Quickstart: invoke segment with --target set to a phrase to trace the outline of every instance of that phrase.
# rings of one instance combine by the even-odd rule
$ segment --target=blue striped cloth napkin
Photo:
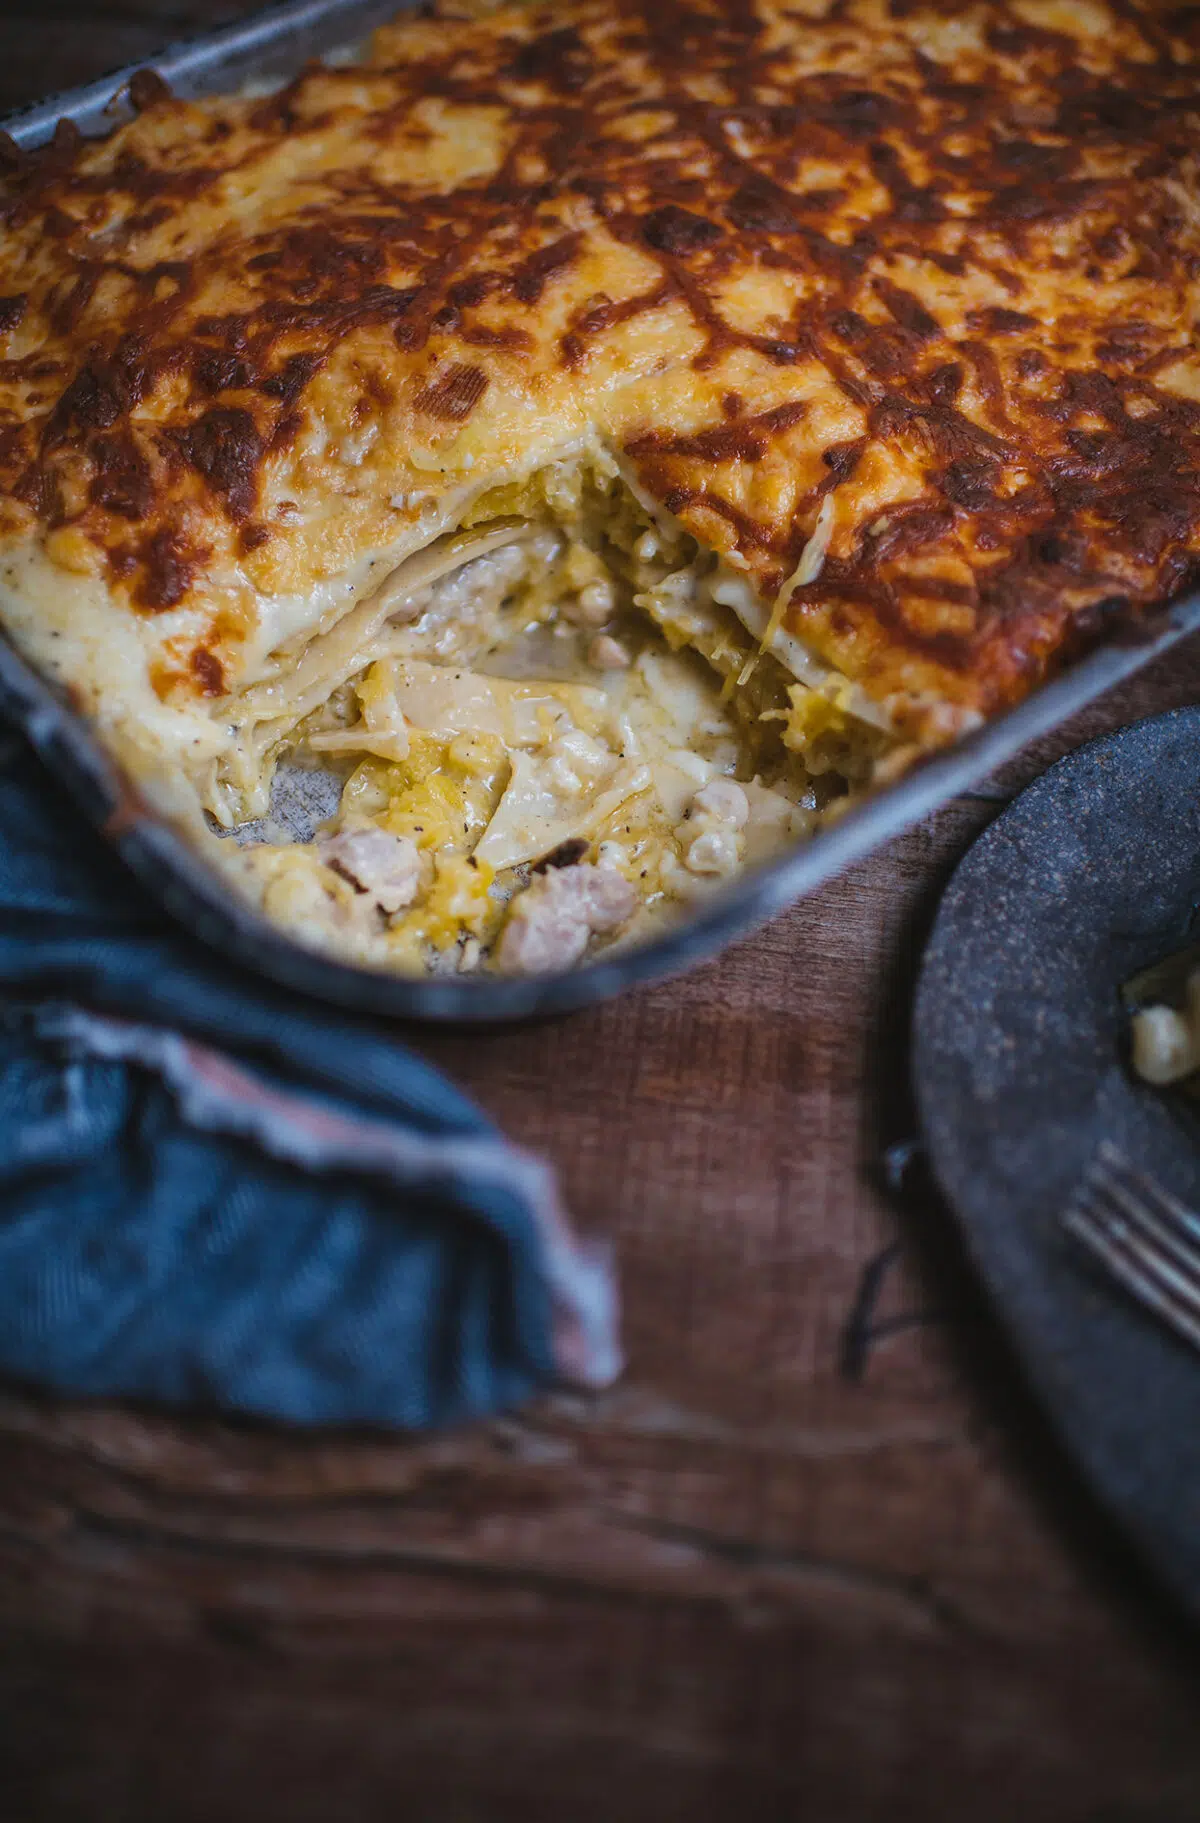
[[[507,1142],[471,1102],[381,1023],[336,1012],[231,965],[166,920],[41,768],[18,735],[0,734],[0,1373],[65,1395],[147,1400],[310,1424],[365,1422],[424,1429],[501,1411],[553,1385],[605,1385],[619,1370],[614,1288],[607,1255],[574,1236],[548,1166]]]

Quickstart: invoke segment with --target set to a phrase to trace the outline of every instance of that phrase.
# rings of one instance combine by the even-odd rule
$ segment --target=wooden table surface
[[[884,1191],[882,1156],[911,1132],[904,1036],[912,973],[941,883],[971,837],[1054,753],[1137,714],[1200,698],[1200,648],[1192,646],[772,925],[687,979],[509,1036],[415,1036],[517,1136],[555,1159],[580,1221],[614,1239],[623,1283],[628,1372],[604,1397],[553,1399],[513,1420],[419,1444],[369,1434],[317,1436],[63,1405],[0,1389],[0,1823],[469,1823],[717,1823],[802,1818],[808,1823],[1193,1823],[1200,1814],[1200,1657],[1194,1639],[1079,1485],[1040,1416],[962,1260],[953,1224],[917,1171],[897,1198]],[[234,4],[25,0],[0,12],[0,106],[66,85],[239,8]]]

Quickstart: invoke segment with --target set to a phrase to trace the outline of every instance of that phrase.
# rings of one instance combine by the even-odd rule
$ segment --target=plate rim
[[[990,1228],[964,1206],[950,1156],[938,1143],[939,1124],[930,1104],[937,1092],[928,1065],[935,1048],[932,1004],[939,957],[935,947],[946,907],[952,911],[980,845],[1003,839],[1003,826],[1030,794],[1049,787],[1054,779],[1076,771],[1114,743],[1154,726],[1190,725],[1200,746],[1200,706],[1198,702],[1148,714],[1092,737],[1052,762],[1002,806],[959,858],[943,888],[925,942],[912,992],[909,1021],[909,1075],[921,1144],[932,1180],[946,1208],[986,1302],[1009,1344],[1017,1368],[1070,1463],[1148,1569],[1172,1593],[1191,1620],[1200,1624],[1200,1549],[1190,1566],[1182,1564],[1112,1467],[1105,1442],[1081,1416],[1072,1392],[1072,1376],[1063,1371],[1046,1336],[1001,1266],[1001,1250],[989,1244]],[[1079,1296],[1100,1294],[1121,1328],[1155,1328],[1164,1347],[1182,1347],[1111,1282],[1079,1265]],[[1040,1264],[1042,1245],[1031,1238],[1025,1246],[1026,1258]],[[1190,1358],[1200,1412],[1200,1354]]]

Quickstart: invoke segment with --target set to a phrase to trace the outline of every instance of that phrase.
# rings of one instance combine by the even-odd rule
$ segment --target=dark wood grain
[[[598,1400],[553,1399],[515,1420],[415,1445],[369,1434],[316,1436],[55,1404],[9,1389],[0,1394],[0,1819],[137,1823],[381,1823],[521,1818],[522,1823],[706,1823],[803,1818],[809,1823],[1015,1823],[1193,1823],[1200,1810],[1200,1664],[1192,1639],[1095,1509],[1047,1432],[960,1257],[953,1225],[913,1168],[899,1197],[884,1191],[884,1153],[911,1134],[904,1037],[910,980],[940,885],[972,836],[1027,777],[1091,732],[1200,695],[1200,647],[1192,646],[714,963],[681,980],[576,1017],[502,1035],[413,1035],[518,1137],[554,1158],[579,1218],[615,1243],[624,1291],[628,1373]],[[0,98],[15,101],[96,72],[232,7],[130,1],[4,9]]]

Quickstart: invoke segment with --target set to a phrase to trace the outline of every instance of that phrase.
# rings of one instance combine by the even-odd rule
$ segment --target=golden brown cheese
[[[1196,66],[1200,12],[1131,0],[995,0],[972,6],[880,0],[578,0],[467,17],[403,18],[378,34],[362,66],[307,69],[275,96],[184,103],[147,77],[134,86],[135,119],[98,144],[64,124],[45,150],[7,153],[0,197],[0,612],[22,644],[111,726],[124,717],[123,752],[189,743],[198,763],[220,747],[220,700],[262,674],[272,648],[329,622],[388,565],[456,522],[475,495],[591,438],[611,448],[640,489],[751,584],[762,612],[856,681],[917,737],[934,742],[1021,696],[1056,662],[1189,581],[1200,539]]]

